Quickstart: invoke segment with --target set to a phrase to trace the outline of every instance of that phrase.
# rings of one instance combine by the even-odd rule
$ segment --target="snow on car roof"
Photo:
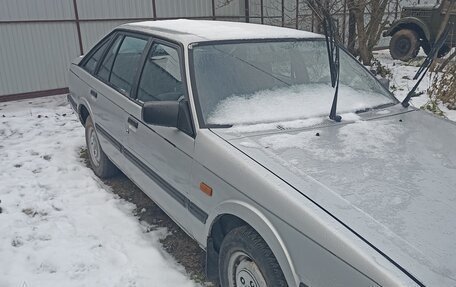
[[[293,38],[318,38],[322,37],[321,35],[305,31],[273,26],[236,22],[201,20],[178,19],[177,20],[148,21],[131,23],[120,26],[122,28],[142,31],[177,40],[186,43],[209,41],[232,40],[255,39]]]

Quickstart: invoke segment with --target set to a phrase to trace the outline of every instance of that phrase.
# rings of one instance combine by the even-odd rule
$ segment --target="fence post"
[[[260,0],[260,6],[261,10],[260,12],[261,24],[264,24],[264,0]]]
[[[80,52],[80,56],[84,54],[83,48],[81,31],[79,17],[78,11],[77,0],[73,0],[73,7],[74,11],[75,21],[77,32],[78,39]]]
[[[299,0],[296,0],[296,29],[299,29],[299,21],[298,23],[299,19]]]
[[[281,2],[282,12],[281,10],[282,14],[282,27],[286,26],[285,25],[285,1],[283,0]]]
[[[250,17],[249,4],[249,0],[245,0],[245,22],[248,23],[250,22]]]
[[[212,19],[215,20],[216,20],[216,11],[215,4],[215,0],[213,0],[211,1],[212,9]]]
[[[152,0],[153,18],[155,21],[157,18],[157,14],[156,5],[156,1],[154,0]]]

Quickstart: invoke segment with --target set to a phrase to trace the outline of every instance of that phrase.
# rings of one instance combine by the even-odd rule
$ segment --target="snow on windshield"
[[[250,95],[232,96],[224,99],[218,103],[213,112],[209,114],[207,122],[211,124],[231,124],[235,125],[264,123],[284,121],[288,121],[297,119],[317,117],[328,115],[330,110],[335,91],[331,86],[323,84],[305,84],[271,90],[263,90]],[[364,91],[354,89],[346,85],[341,85],[339,91],[338,114],[351,112],[390,103],[391,100],[377,93]]]

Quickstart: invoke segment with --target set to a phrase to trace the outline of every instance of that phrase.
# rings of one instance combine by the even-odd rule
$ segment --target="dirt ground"
[[[145,194],[132,182],[124,175],[121,173],[115,177],[108,179],[102,181],[112,188],[113,192],[123,199],[128,201],[136,205],[134,213],[138,220],[143,221],[156,228],[167,228],[169,235],[160,241],[163,247],[177,262],[183,266],[191,278],[196,282],[206,286],[215,286],[206,281],[204,269],[205,261],[205,253],[193,239],[192,239],[171,219]],[[81,150],[81,157],[89,168],[90,166],[87,155],[87,149]]]

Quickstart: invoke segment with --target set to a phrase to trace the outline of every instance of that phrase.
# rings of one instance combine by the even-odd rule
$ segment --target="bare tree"
[[[381,37],[383,31],[389,22],[388,12],[388,8],[392,7],[395,1],[393,0],[347,0],[347,4],[349,9],[350,14],[352,14],[354,19],[357,33],[357,41],[358,47],[357,51],[362,62],[366,65],[370,65],[373,58],[372,52],[374,48],[378,43]]]

